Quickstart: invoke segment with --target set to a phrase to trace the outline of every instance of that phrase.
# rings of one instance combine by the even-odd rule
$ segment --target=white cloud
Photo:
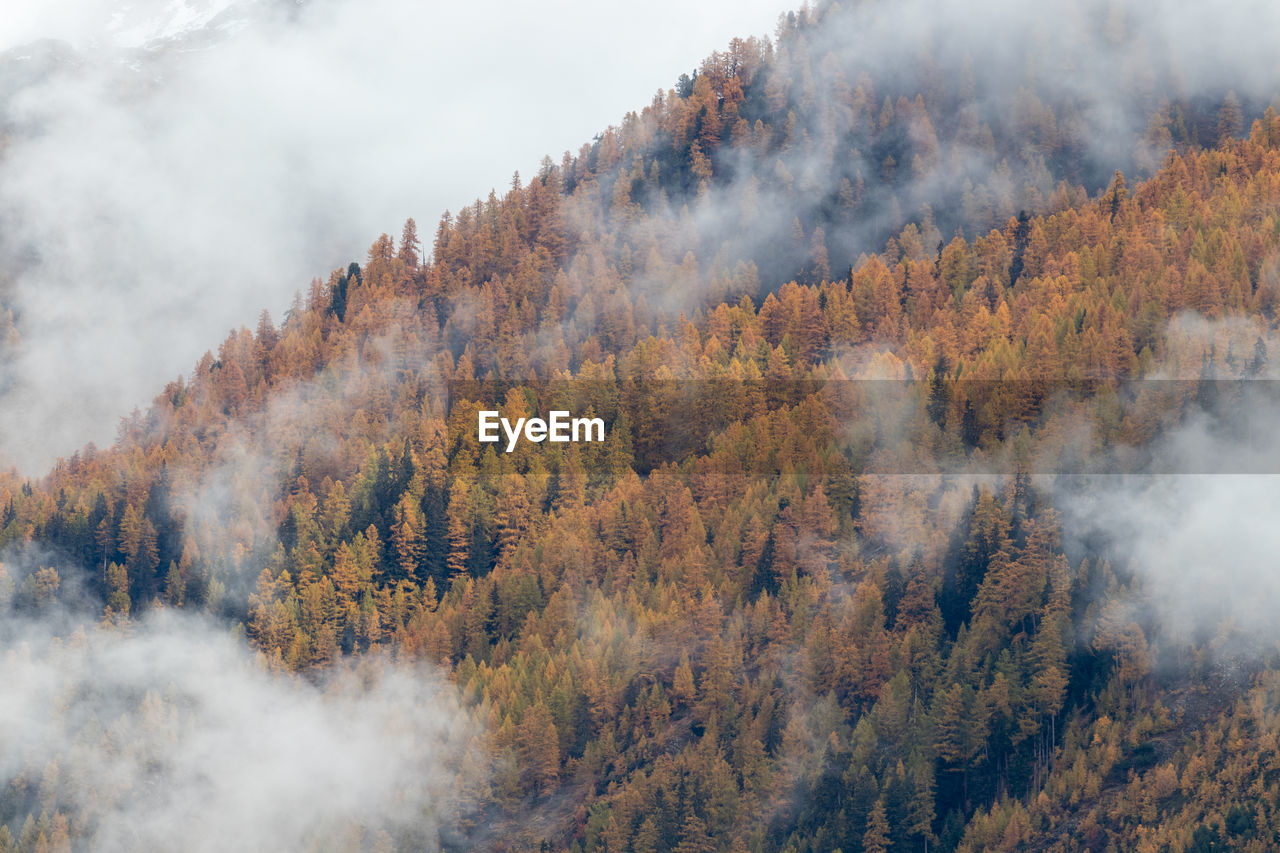
[[[89,818],[87,843],[93,850],[298,850],[363,831],[367,847],[380,833],[416,839],[415,849],[434,849],[437,832],[457,833],[458,793],[471,781],[483,782],[484,769],[467,750],[474,733],[451,685],[427,670],[370,659],[358,671],[339,670],[308,680],[270,675],[231,636],[193,617],[160,613],[125,630],[93,629],[56,641],[39,626],[5,625],[6,649],[0,660],[0,782],[6,789],[21,776],[39,788],[40,808]]]
[[[507,186],[515,169],[530,176],[543,156],[577,148],[734,37],[768,33],[776,20],[775,0],[687,7],[672,0],[622,7],[589,7],[567,2],[437,5],[394,0],[313,0],[306,4],[245,0],[217,17],[227,0],[137,3],[77,2],[46,4],[23,0],[0,32],[0,48],[43,35],[64,39],[81,48],[80,65],[23,90],[9,105],[9,120],[18,125],[0,162],[0,203],[9,255],[23,347],[5,356],[8,387],[0,417],[0,453],[33,473],[90,439],[103,444],[113,437],[118,419],[220,342],[229,328],[252,323],[263,306],[278,315],[310,280],[363,255],[373,238],[414,216],[428,239],[440,214]],[[127,49],[190,22],[226,23],[248,15],[255,21],[210,43],[194,39],[159,50]],[[0,70],[0,91],[31,68],[16,52]]]

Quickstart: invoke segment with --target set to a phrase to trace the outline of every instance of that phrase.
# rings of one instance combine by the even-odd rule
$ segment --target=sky
[[[0,118],[10,134],[0,159],[0,272],[0,314],[13,309],[21,344],[0,351],[0,462],[34,475],[87,442],[110,444],[121,417],[147,402],[240,324],[252,328],[264,307],[278,320],[296,292],[352,260],[361,261],[378,233],[398,235],[405,218],[414,217],[428,242],[440,215],[509,185],[515,170],[530,177],[546,154],[556,160],[637,109],[734,37],[771,35],[782,7],[777,0],[685,4],[670,0],[588,8],[562,0],[528,3],[425,4],[399,0],[28,0],[10,1],[0,22]],[[203,38],[181,36],[202,26]]]

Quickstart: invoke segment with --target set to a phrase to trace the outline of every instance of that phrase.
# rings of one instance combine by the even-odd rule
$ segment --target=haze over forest
[[[119,418],[145,403],[234,327],[252,323],[265,307],[278,319],[312,278],[363,253],[371,236],[412,216],[428,221],[536,169],[542,157],[576,147],[671,81],[671,68],[691,67],[734,35],[771,32],[779,10],[762,0],[692,9],[660,0],[622,28],[618,11],[583,16],[567,1],[446,7],[395,0],[180,0],[17,1],[0,22],[0,102],[7,134],[6,179],[0,189],[3,310],[14,310],[23,345],[5,359],[0,420],[0,460],[34,476],[90,440],[103,447],[114,439]],[[626,62],[615,61],[621,38],[637,46]],[[572,52],[546,49],[560,39],[579,46]],[[680,28],[662,23],[679,15]]]
[[[1280,311],[1280,61],[1265,35],[1280,28],[1270,4],[872,0],[798,8],[584,14],[582,7],[441,13],[396,0],[216,0],[124,5],[105,1],[24,9],[0,31],[0,449],[13,463],[0,482],[0,850],[568,850],[572,851],[1269,850],[1280,844],[1280,638],[1275,627],[1280,395],[1272,362]],[[558,409],[605,422],[604,442],[487,444],[476,435],[481,410],[514,420]]]

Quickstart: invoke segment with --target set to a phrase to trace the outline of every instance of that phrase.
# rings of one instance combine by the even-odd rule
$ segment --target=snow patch
[[[246,5],[244,0],[170,0],[162,5],[158,3],[142,4],[128,3],[119,5],[113,12],[106,29],[107,41],[114,47],[125,49],[153,48],[170,41],[179,39],[209,27],[216,19],[235,6]]]

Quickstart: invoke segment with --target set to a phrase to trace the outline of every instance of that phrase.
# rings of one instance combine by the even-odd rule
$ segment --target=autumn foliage
[[[1068,560],[1060,517],[1035,475],[1053,470],[1082,430],[1092,451],[1145,441],[1195,407],[1197,382],[1262,373],[1280,300],[1280,118],[1268,110],[1244,137],[1201,148],[1176,139],[1152,178],[1131,184],[1118,172],[1092,197],[1065,169],[1047,193],[1032,184],[1000,199],[979,187],[923,216],[903,215],[871,254],[842,238],[870,205],[890,204],[896,172],[945,169],[946,140],[969,132],[958,93],[891,100],[804,50],[803,19],[769,43],[742,40],[581,151],[441,221],[425,253],[414,223],[300,295],[278,325],[264,312],[123,423],[112,448],[83,448],[41,479],[0,478],[0,544],[42,554],[40,572],[0,576],[0,597],[34,613],[59,598],[60,575],[74,570],[117,626],[158,607],[206,610],[240,630],[270,669],[305,672],[348,656],[384,654],[443,666],[485,732],[486,783],[466,792],[476,843],[500,849],[608,851],[1024,849],[1034,842],[1063,849],[1270,849],[1277,837],[1274,672],[1266,666],[1215,705],[1196,700],[1209,652],[1157,640],[1143,615],[1107,604],[1142,592],[1140,578],[1098,554]],[[606,419],[603,444],[519,446],[512,454],[476,441],[476,412],[492,407],[513,418],[554,408]],[[63,811],[56,786],[44,806],[8,793],[0,850],[66,849],[83,825]],[[835,141],[807,128],[842,127],[885,155],[877,175],[847,175]],[[732,177],[732,229],[700,212],[730,180],[729,149],[750,150],[773,171]],[[786,198],[825,193],[761,246],[735,236]],[[1188,314],[1250,320],[1203,340],[1169,333]],[[1191,392],[1149,398],[1131,381],[1158,375],[1186,379]],[[1067,150],[1046,108],[1026,107],[1049,155]],[[827,165],[813,187],[785,165],[796,147]],[[1175,680],[1157,673],[1164,660],[1199,660]]]

